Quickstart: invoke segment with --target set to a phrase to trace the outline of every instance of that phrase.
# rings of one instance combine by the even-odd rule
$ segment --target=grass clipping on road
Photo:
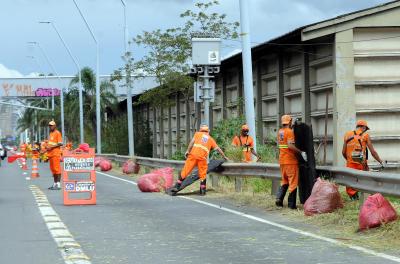
[[[235,179],[226,177],[219,177],[219,182],[218,187],[211,188],[211,179],[208,180],[208,187],[207,198],[212,199],[220,199],[233,201],[237,207],[249,206],[261,209],[261,210],[280,215],[286,218],[295,225],[301,225],[300,229],[315,233],[345,242],[381,251],[397,253],[400,248],[400,221],[385,224],[380,227],[361,232],[357,232],[358,228],[358,218],[360,207],[360,201],[350,201],[343,187],[341,185],[340,190],[344,203],[344,208],[339,209],[332,213],[322,214],[311,216],[305,216],[302,205],[298,205],[298,210],[291,210],[287,208],[287,200],[284,201],[285,206],[283,209],[275,206],[275,196],[271,194],[271,181],[263,179],[253,178],[242,179],[242,192],[235,192]],[[196,194],[199,190],[199,184],[195,183],[184,190],[183,193]],[[388,199],[398,212],[400,208],[400,200],[398,199],[389,197]],[[142,167],[138,175],[130,175],[132,178],[137,180],[145,171]],[[113,166],[115,174],[124,175],[118,166]]]

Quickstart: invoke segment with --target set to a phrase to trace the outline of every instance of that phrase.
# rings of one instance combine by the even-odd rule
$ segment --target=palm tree
[[[92,69],[88,67],[84,67],[81,71],[83,91],[83,103],[84,119],[88,122],[84,122],[85,126],[89,125],[88,129],[92,132],[93,138],[93,142],[95,142],[96,136],[96,77]],[[68,125],[69,132],[72,134],[78,135],[77,126],[79,118],[79,79],[77,74],[70,82],[69,90],[66,96],[66,103],[64,107],[67,119],[65,121]],[[117,101],[114,83],[104,80],[100,84],[100,105],[101,113],[104,113],[108,109],[113,109]],[[102,120],[104,119],[104,115],[102,115]]]
[[[59,100],[57,97],[55,100],[55,111],[53,112],[46,110],[41,110],[29,108],[26,108],[21,118],[17,122],[17,129],[22,131],[26,129],[31,130],[31,138],[33,138],[32,128],[34,128],[36,132],[38,128],[37,126],[42,126],[40,127],[46,126],[49,121],[54,119],[57,122],[59,122],[60,111],[59,106]],[[28,104],[32,106],[45,108],[47,106],[45,101],[41,100],[39,102],[36,98],[35,100]]]

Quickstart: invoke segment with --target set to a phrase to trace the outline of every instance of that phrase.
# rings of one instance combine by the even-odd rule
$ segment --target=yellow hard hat
[[[290,115],[284,115],[281,117],[281,121],[283,125],[287,125],[291,123],[292,121],[292,119]]]
[[[56,124],[54,120],[53,120],[49,122],[49,126],[56,126]]]
[[[249,126],[247,124],[243,124],[245,125],[242,125],[241,130],[244,131],[242,130],[246,131],[249,131]]]

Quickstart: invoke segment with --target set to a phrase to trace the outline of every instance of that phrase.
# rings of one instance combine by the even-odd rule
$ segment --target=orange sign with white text
[[[63,152],[64,163],[63,170],[63,191],[64,205],[92,205],[96,204],[96,174],[94,164],[95,151],[91,147],[88,152],[71,151],[65,150]],[[89,198],[85,198],[79,197],[84,194],[89,195]],[[79,196],[76,198],[71,198],[71,196]]]

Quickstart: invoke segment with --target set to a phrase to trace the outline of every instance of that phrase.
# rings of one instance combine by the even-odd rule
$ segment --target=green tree
[[[83,93],[83,110],[85,130],[91,132],[92,137],[87,140],[85,140],[93,145],[96,139],[96,78],[95,74],[91,68],[86,67],[81,70]],[[65,117],[65,126],[70,134],[72,134],[76,140],[79,138],[79,128],[78,124],[79,116],[79,78],[77,74],[71,81],[69,86],[69,90],[65,97],[65,103],[64,107],[65,113],[69,113]],[[115,110],[115,105],[117,101],[114,83],[104,80],[100,84],[100,109],[102,114],[101,117],[104,122],[104,113],[108,110]]]

